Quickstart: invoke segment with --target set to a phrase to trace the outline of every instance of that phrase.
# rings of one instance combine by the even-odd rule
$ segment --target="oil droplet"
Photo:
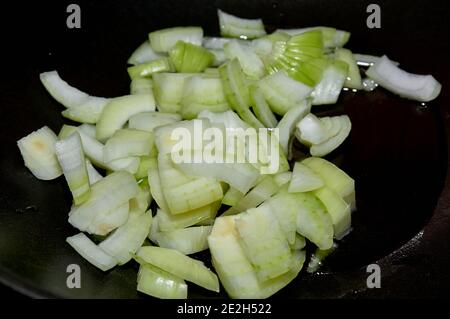
[[[15,210],[17,214],[18,213],[23,214],[23,213],[36,212],[38,211],[38,207],[34,205],[29,205],[31,206],[27,206],[24,208],[19,208]]]
[[[416,112],[421,113],[428,111],[428,105],[425,103],[424,102],[420,103],[420,104],[416,106]]]

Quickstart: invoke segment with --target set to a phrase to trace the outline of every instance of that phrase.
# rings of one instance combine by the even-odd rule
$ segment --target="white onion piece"
[[[422,102],[427,102],[435,99],[439,94],[441,90],[441,84],[431,75],[421,75],[409,73],[397,67],[387,56],[383,56],[372,66],[367,70],[366,75],[374,80],[381,86],[390,91],[403,97]]]

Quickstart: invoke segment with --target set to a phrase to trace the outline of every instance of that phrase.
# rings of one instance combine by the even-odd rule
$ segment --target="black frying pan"
[[[126,58],[143,41],[150,30],[177,25],[201,25],[209,35],[218,35],[216,7],[244,17],[262,17],[269,28],[327,25],[351,31],[352,35],[348,47],[355,52],[385,54],[401,63],[404,68],[414,73],[432,73],[443,85],[443,91],[437,100],[425,106],[399,98],[381,89],[371,93],[344,93],[336,106],[316,107],[313,112],[335,114],[347,113],[351,118],[354,127],[348,141],[329,157],[356,179],[358,211],[353,214],[353,231],[341,244],[335,254],[329,257],[319,274],[309,275],[304,273],[274,297],[285,298],[441,297],[450,295],[450,185],[446,185],[448,162],[448,137],[450,89],[448,53],[449,26],[448,17],[450,12],[446,0],[377,1],[381,8],[381,29],[368,29],[366,23],[368,1],[309,0],[213,1],[200,0],[182,1],[78,1],[82,11],[81,29],[67,29],[66,24],[68,2],[17,4],[10,8],[2,8],[2,50],[4,55],[0,84],[0,182],[0,282],[31,297],[98,298],[142,298],[136,291],[137,266],[133,262],[104,274],[85,261],[65,243],[65,238],[77,232],[66,223],[71,199],[63,178],[50,182],[38,181],[23,165],[15,141],[45,124],[58,131],[63,122],[60,112],[62,108],[45,91],[38,79],[39,72],[55,69],[71,84],[95,95],[112,96],[127,94],[129,82],[126,70]],[[370,290],[366,286],[366,266],[375,262],[382,267],[382,288]],[[82,289],[68,289],[66,285],[66,267],[73,263],[80,264],[82,272]],[[224,290],[218,295],[190,285],[189,297],[225,297]]]

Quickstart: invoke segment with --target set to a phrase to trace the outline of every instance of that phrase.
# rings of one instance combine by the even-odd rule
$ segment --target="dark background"
[[[64,238],[76,233],[66,222],[70,199],[63,180],[44,182],[36,180],[23,166],[15,144],[17,139],[46,124],[57,131],[64,121],[59,114],[61,107],[51,99],[39,83],[38,73],[56,68],[69,83],[93,95],[112,96],[127,94],[129,82],[125,62],[131,52],[145,39],[150,30],[177,25],[202,25],[207,35],[219,34],[215,7],[248,18],[262,17],[268,29],[325,25],[352,31],[352,38],[347,46],[354,51],[378,55],[385,54],[401,62],[402,67],[414,73],[432,73],[444,86],[441,96],[426,108],[379,90],[372,94],[344,94],[336,107],[329,109],[331,114],[349,113],[354,126],[349,140],[340,151],[329,156],[357,179],[359,213],[354,216],[354,231],[342,244],[336,255],[331,256],[321,276],[303,276],[277,297],[328,298],[393,298],[450,297],[450,186],[444,183],[448,173],[447,141],[449,136],[450,66],[449,60],[450,18],[449,2],[443,0],[377,1],[382,11],[382,29],[369,31],[366,26],[366,6],[373,1],[306,0],[288,1],[219,1],[147,1],[142,1],[69,1],[25,3],[19,1],[1,5],[0,24],[2,68],[0,74],[0,220],[0,281],[35,297],[135,297],[135,266],[131,265],[104,275],[85,262],[64,243]],[[65,265],[71,262],[80,263],[86,270],[86,289],[82,291],[67,291],[64,287]],[[361,287],[366,275],[364,266],[376,260],[383,268],[382,290],[368,290]],[[81,6],[81,30],[66,28],[66,6],[73,2]],[[8,288],[0,288],[0,295],[15,297],[22,296]],[[192,296],[203,297],[204,291],[190,285]],[[23,210],[30,205],[38,209]]]

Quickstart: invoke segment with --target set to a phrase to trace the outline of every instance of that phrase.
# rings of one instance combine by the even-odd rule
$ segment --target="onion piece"
[[[101,249],[84,234],[79,232],[79,234],[66,238],[66,242],[76,250],[82,257],[95,266],[103,271],[107,271],[117,265],[117,261]]]
[[[55,150],[55,144],[57,140],[57,137],[53,131],[46,126],[45,126],[37,130],[16,142],[23,158],[25,165],[32,173],[36,178],[43,180],[51,180],[57,178],[63,173],[58,161]]]
[[[166,299],[187,299],[187,286],[184,280],[150,264],[140,265],[137,280],[137,290],[141,292],[157,298]]]
[[[423,102],[428,102],[435,99],[440,93],[442,85],[431,75],[421,75],[409,73],[397,67],[388,57],[384,55],[372,66],[366,71],[366,75],[372,79],[381,86],[394,93],[406,98]]]
[[[324,186],[324,182],[320,176],[307,166],[300,162],[296,162],[293,171],[291,180],[289,185],[288,192],[293,193],[304,192],[308,192],[319,188]]]
[[[148,263],[153,265],[170,273],[183,279],[194,283],[206,289],[218,292],[220,287],[217,276],[201,262],[184,255],[176,250],[149,246],[141,247],[137,253],[137,260],[141,263]]]

